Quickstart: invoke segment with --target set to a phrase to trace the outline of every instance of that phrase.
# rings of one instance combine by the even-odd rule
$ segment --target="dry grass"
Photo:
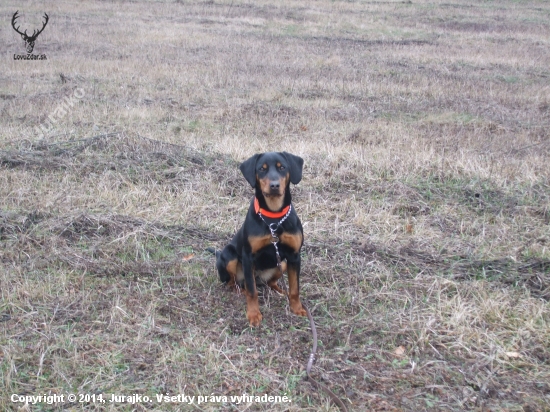
[[[222,247],[242,222],[251,192],[236,166],[256,151],[287,150],[305,158],[304,180],[293,189],[295,204],[305,226],[303,295],[313,309],[321,342],[315,373],[355,410],[437,410],[550,411],[550,135],[550,5],[539,1],[376,2],[362,1],[243,2],[224,1],[99,2],[3,2],[0,10],[6,29],[0,32],[4,62],[0,76],[0,410],[18,410],[10,394],[66,393],[228,395],[288,395],[293,403],[236,405],[94,404],[37,405],[28,410],[336,410],[303,376],[312,338],[306,321],[290,315],[285,301],[262,290],[263,324],[258,330],[248,329],[242,298],[221,288],[207,246]],[[46,53],[48,61],[12,61],[11,56],[24,50],[22,41],[7,24],[15,10],[20,10],[22,24],[39,24],[43,11],[50,13],[50,23],[37,40],[34,53]],[[84,93],[44,137],[36,130],[75,89]]]

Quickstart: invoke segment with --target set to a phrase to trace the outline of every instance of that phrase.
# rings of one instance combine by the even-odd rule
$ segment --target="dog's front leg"
[[[247,301],[247,318],[251,326],[258,327],[262,319],[262,315],[259,309],[258,293],[256,287],[255,277],[253,265],[252,253],[243,252],[242,261],[245,283],[245,293]]]
[[[299,279],[301,264],[301,259],[299,253],[297,253],[290,259],[288,259],[287,266],[288,277],[289,283],[289,298],[290,308],[293,313],[300,316],[306,316],[307,314],[301,303],[299,296]]]

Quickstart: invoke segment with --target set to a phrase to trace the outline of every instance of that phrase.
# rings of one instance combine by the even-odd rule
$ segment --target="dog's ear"
[[[290,166],[290,180],[292,184],[297,184],[301,181],[302,177],[302,172],[304,160],[300,157],[287,152],[283,152],[283,154],[287,160]]]
[[[240,169],[245,178],[250,184],[252,187],[256,187],[256,164],[258,157],[262,154],[256,154],[245,161],[240,165]]]

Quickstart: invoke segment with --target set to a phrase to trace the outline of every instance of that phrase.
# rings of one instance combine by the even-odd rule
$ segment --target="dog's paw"
[[[291,301],[290,304],[290,308],[292,312],[293,313],[299,316],[307,316],[307,312],[306,311],[299,300],[295,301]]]
[[[272,282],[268,283],[268,285],[271,289],[272,290],[282,296],[286,296],[286,293],[278,286],[277,282]]]
[[[258,327],[259,326],[262,319],[262,314],[258,311],[254,311],[256,312],[248,312],[247,315],[247,319],[249,320],[250,326],[254,327]]]

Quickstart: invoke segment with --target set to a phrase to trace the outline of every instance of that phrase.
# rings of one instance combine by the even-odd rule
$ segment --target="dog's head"
[[[267,204],[270,210],[275,211],[282,207],[287,189],[290,183],[296,184],[300,182],[302,177],[302,171],[304,162],[302,158],[286,152],[269,152],[255,155],[245,161],[240,165],[240,169],[246,179],[252,187],[256,188],[256,193],[260,192]]]

